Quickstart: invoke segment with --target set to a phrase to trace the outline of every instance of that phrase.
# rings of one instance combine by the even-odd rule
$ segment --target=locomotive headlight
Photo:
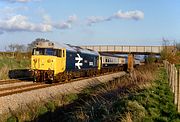
[[[53,62],[53,60],[49,59],[46,61],[49,63]]]

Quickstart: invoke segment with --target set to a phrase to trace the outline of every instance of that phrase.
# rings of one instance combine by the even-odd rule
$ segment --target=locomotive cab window
[[[57,53],[57,57],[62,57],[62,50],[59,50],[58,48]]]
[[[33,49],[33,55],[44,55],[45,51],[43,48],[37,48]]]
[[[48,55],[53,56],[62,57],[62,50],[60,49],[46,48],[36,48],[34,49],[33,50],[33,55]]]
[[[47,48],[46,51],[46,55],[54,55],[54,51],[55,52],[52,48]]]

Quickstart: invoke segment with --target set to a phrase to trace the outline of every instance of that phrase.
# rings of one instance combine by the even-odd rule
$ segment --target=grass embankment
[[[150,122],[157,121],[180,121],[180,115],[176,112],[176,108],[173,102],[173,95],[168,86],[168,83],[166,75],[165,70],[159,68],[158,77],[154,78],[155,68],[149,67],[145,69],[139,69],[142,71],[136,71],[133,77],[126,76],[115,83],[113,82],[96,87],[92,89],[87,89],[82,93],[78,95],[79,99],[68,107],[66,106],[60,109],[60,116],[55,120],[70,121],[115,121],[142,122],[146,121]]]
[[[0,58],[0,80],[4,79],[8,79],[8,74],[9,70],[18,69],[22,69],[29,68],[30,64],[30,59],[18,58],[1,57]]]
[[[167,121],[180,121],[180,115],[176,112],[176,108],[173,102],[173,95],[168,86],[167,76],[164,69],[159,69],[155,66],[147,66],[136,70],[133,74],[124,76],[123,78],[117,79],[106,84],[99,85],[95,87],[86,89],[78,95],[76,94],[67,95],[66,97],[69,104],[65,104],[57,105],[58,102],[62,103],[62,99],[56,99],[52,100],[44,105],[34,109],[30,105],[31,111],[29,115],[33,115],[34,121],[86,121],[108,121],[136,122],[140,122]],[[9,118],[8,120],[15,120],[19,117],[19,121],[23,120],[22,114],[21,117],[14,113],[14,117]],[[27,119],[32,121],[32,118]]]

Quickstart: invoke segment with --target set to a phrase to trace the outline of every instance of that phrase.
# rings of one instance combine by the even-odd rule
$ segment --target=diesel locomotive
[[[75,77],[79,77],[83,75],[86,76],[92,75],[98,73],[101,67],[101,65],[100,56],[98,52],[92,50],[84,49],[81,48],[77,46],[73,46],[68,44],[61,44],[50,42],[37,42],[35,46],[32,53],[31,62],[31,68],[33,72],[33,75],[34,81],[40,82],[45,81],[51,82],[54,81],[61,81],[70,79]]]
[[[33,78],[35,82],[50,82],[48,83],[56,82],[60,82],[69,81],[70,79],[74,79],[74,78],[87,76],[87,77],[96,75],[102,73],[113,71],[118,71],[123,69],[122,66],[118,65],[119,61],[117,57],[113,60],[111,59],[114,57],[111,57],[110,61],[106,62],[108,65],[105,65],[105,63],[102,58],[105,58],[102,56],[97,52],[92,50],[86,49],[84,49],[80,47],[67,44],[62,44],[51,42],[47,42],[41,41],[36,43],[35,47],[33,48],[31,60],[31,69],[33,74]],[[116,66],[112,65],[109,65],[110,63],[114,63],[112,62],[116,60]]]

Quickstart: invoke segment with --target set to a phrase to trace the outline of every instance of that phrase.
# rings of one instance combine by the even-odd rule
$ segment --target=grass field
[[[29,68],[30,64],[30,59],[16,58],[1,57],[0,58],[0,80],[3,79],[8,79],[8,74],[9,70],[18,69],[25,69]]]

